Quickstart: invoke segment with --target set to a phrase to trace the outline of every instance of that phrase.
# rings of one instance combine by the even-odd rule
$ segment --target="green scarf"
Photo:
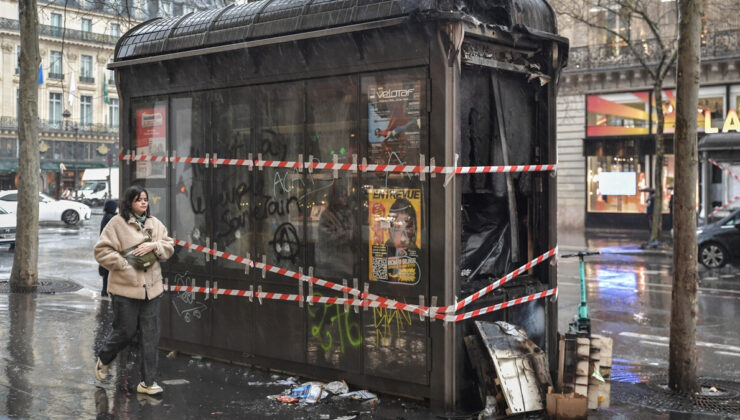
[[[133,213],[134,216],[137,222],[138,222],[142,229],[144,229],[146,218],[147,220],[147,216],[145,212],[142,216],[136,215],[138,214]]]

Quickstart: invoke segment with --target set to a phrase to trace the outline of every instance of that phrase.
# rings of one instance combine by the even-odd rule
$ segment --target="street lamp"
[[[77,156],[76,156],[78,141],[78,132],[79,128],[76,122],[72,122],[72,128],[75,133],[74,143],[72,156],[73,162],[73,172],[74,176],[73,181],[73,187],[76,201],[78,199],[77,176]],[[66,124],[66,128],[69,129],[69,120],[68,120],[71,116],[71,112],[67,109],[65,109],[62,114]]]

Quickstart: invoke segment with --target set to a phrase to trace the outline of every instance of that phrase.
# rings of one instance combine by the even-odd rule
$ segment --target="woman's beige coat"
[[[94,249],[95,258],[98,263],[110,271],[108,283],[108,293],[135,299],[152,299],[163,293],[161,267],[158,261],[150,268],[143,270],[135,270],[119,252],[139,244],[147,239],[147,232],[151,235],[152,241],[156,242],[157,246],[155,253],[160,261],[166,261],[174,254],[174,240],[170,238],[164,225],[155,217],[147,217],[143,231],[133,216],[127,221],[121,216],[117,215],[111,219],[104,229]]]

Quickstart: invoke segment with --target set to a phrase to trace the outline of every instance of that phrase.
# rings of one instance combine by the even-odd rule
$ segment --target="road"
[[[632,248],[601,246],[604,254],[587,258],[586,269],[587,296],[593,332],[614,338],[614,361],[613,379],[638,383],[648,373],[667,373],[672,281],[672,256],[668,253],[642,253]],[[703,377],[728,378],[740,378],[740,331],[736,321],[740,312],[740,268],[727,266],[721,270],[711,271],[700,268],[700,280],[698,298],[697,340],[698,374]],[[565,331],[577,310],[579,299],[578,259],[560,259],[559,264],[559,331]],[[583,248],[561,246],[561,254]],[[590,249],[598,248],[598,243]]]

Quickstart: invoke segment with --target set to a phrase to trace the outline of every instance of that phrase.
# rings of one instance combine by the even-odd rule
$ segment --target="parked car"
[[[740,260],[740,207],[723,218],[713,223],[703,226],[697,230],[697,235],[699,260],[706,268],[719,268],[734,260]]]
[[[9,251],[13,251],[15,247],[16,231],[16,215],[7,211],[4,208],[0,207],[0,245],[4,245],[9,244]]]
[[[67,200],[57,200],[39,192],[39,222],[54,222],[61,221],[68,225],[75,225],[79,223],[83,220],[89,220],[91,213],[91,208],[84,204]],[[18,194],[17,190],[9,190],[5,191],[0,191],[0,206],[12,213],[16,213],[17,207]]]

